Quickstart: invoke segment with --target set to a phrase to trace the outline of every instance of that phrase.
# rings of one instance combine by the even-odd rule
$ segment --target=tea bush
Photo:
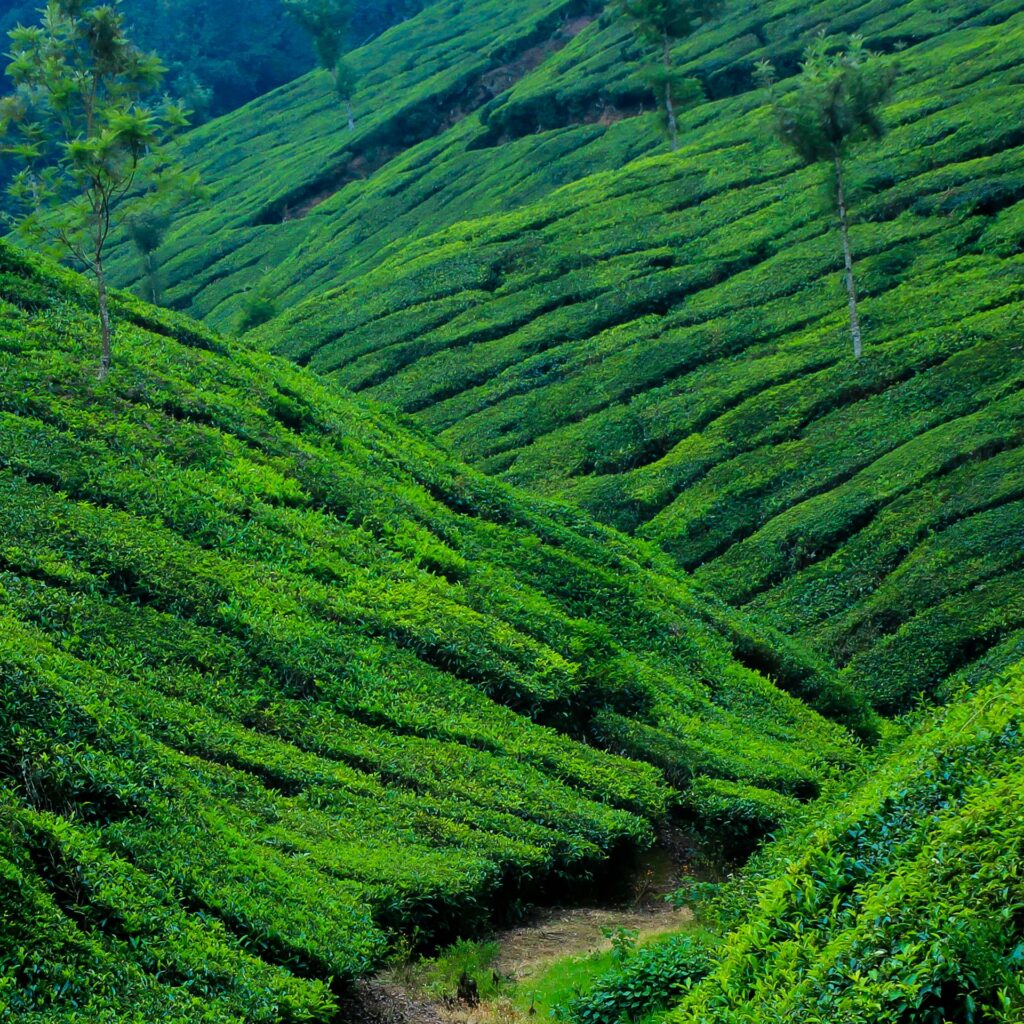
[[[563,506],[520,493],[461,464],[420,431],[366,402],[337,395],[308,372],[122,295],[116,297],[116,370],[104,384],[94,380],[91,294],[84,280],[0,244],[0,881],[0,1001],[11,1018],[28,1021],[166,1020],[253,1021],[332,1019],[337,990],[380,964],[394,947],[430,946],[480,929],[509,906],[652,840],[654,828],[707,778],[737,785],[719,793],[743,831],[765,829],[751,790],[794,808],[863,756],[841,721],[872,737],[879,727],[865,703],[799,647],[779,637],[779,683],[822,698],[824,718],[736,654],[768,643],[768,632],[698,591],[662,555]],[[668,751],[652,756],[598,726],[605,719],[659,734]]]

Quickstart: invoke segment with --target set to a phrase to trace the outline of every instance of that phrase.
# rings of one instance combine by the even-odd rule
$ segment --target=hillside
[[[639,73],[636,47],[599,7],[571,3],[437,4],[359,53],[367,80],[360,135],[341,135],[324,83],[310,77],[191,137],[188,152],[215,192],[210,206],[181,218],[163,257],[169,299],[222,325],[233,320],[245,288],[261,280],[282,314],[257,340],[341,384],[403,409],[482,470],[560,500],[661,546],[719,595],[815,647],[885,711],[900,711],[962,670],[976,678],[1021,656],[1023,632],[1020,358],[1022,143],[1019,121],[1024,4],[824,1],[809,5],[780,1],[736,11],[676,48],[677,61],[703,80],[708,99],[683,116],[683,152],[666,155]],[[897,56],[901,73],[881,146],[852,159],[854,228],[869,350],[862,368],[848,359],[839,253],[820,169],[802,169],[768,136],[765,97],[750,80],[754,59],[767,54],[790,73],[804,40],[819,26],[864,32],[871,46]],[[134,264],[121,257],[121,279],[130,282]]]
[[[922,1024],[945,1021],[1014,1023],[1024,1018],[1024,924],[1020,915],[1024,842],[1024,733],[1024,667],[1017,665],[1003,678],[988,681],[976,696],[920,726],[909,739],[877,760],[861,777],[816,804],[812,814],[765,850],[744,876],[717,894],[704,909],[712,938],[680,936],[636,955],[575,1004],[569,1018],[576,1024],[608,1024],[639,1020],[655,1008],[664,1024],[774,1024],[792,1021]]]
[[[563,894],[652,840],[654,827],[672,810],[743,848],[861,758],[842,722],[869,736],[877,725],[863,703],[799,648],[695,589],[663,555],[559,505],[520,493],[457,462],[423,433],[362,400],[340,396],[304,370],[124,296],[117,299],[119,368],[104,384],[94,379],[95,331],[88,284],[0,243],[0,839],[0,1005],[18,1021],[255,1021],[328,1019],[334,990],[377,965],[403,934],[414,946],[471,930],[553,885]],[[759,668],[836,720],[831,722],[770,682]]]

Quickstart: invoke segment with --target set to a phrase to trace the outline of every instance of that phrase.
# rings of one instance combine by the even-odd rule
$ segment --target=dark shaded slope
[[[414,429],[360,401],[340,397],[288,362],[225,341],[188,322],[118,298],[117,370],[103,386],[94,381],[95,330],[85,283],[0,247],[0,999],[19,1021],[329,1019],[334,985],[372,969],[399,932],[430,942],[481,923],[510,902],[651,839],[651,824],[679,805],[697,818],[725,803],[746,827],[768,828],[858,756],[847,735],[755,671],[760,666],[837,717],[871,733],[871,715],[801,651],[693,591],[663,557],[562,507],[522,495],[463,466]]]

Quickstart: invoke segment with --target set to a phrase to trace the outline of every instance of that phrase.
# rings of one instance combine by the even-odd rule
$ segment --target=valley
[[[769,0],[756,6],[665,0],[437,0],[389,7],[364,43],[343,0],[308,0],[305,25],[335,24],[323,66],[190,130],[139,85],[163,74],[127,46],[120,9],[52,0],[39,27],[12,35],[14,94],[0,104],[6,157],[28,161],[7,201],[13,232],[0,241],[0,1022],[54,1024],[1022,1024],[1024,1012],[1024,0]],[[80,134],[61,144],[27,116],[50,75],[58,126],[84,112]],[[55,55],[71,44],[103,66],[90,93],[68,69]],[[854,311],[863,330],[863,357],[850,352]],[[56,254],[39,238],[87,237]],[[54,180],[86,191],[57,202]],[[50,204],[18,220],[25,197]],[[872,99],[868,71],[887,76]]]

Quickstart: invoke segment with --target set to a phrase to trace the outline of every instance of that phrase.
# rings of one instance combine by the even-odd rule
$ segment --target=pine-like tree
[[[845,48],[837,46],[822,32],[806,50],[796,88],[783,96],[774,82],[774,70],[770,62],[760,62],[757,71],[759,79],[771,89],[777,137],[795,151],[805,164],[828,163],[834,176],[834,191],[843,251],[851,330],[855,358],[862,358],[863,343],[850,232],[844,161],[852,144],[865,139],[881,139],[885,128],[880,118],[880,108],[891,91],[895,75],[894,68],[867,50],[862,36],[852,36]]]
[[[11,62],[7,70],[16,91],[0,100],[0,147],[21,165],[9,188],[10,225],[19,239],[61,257],[73,256],[96,278],[101,334],[100,379],[107,377],[111,364],[112,335],[104,261],[107,240],[118,219],[198,183],[184,177],[163,148],[170,135],[187,124],[186,112],[168,101],[155,108],[146,103],[159,84],[164,70],[157,56],[142,52],[128,39],[118,4],[91,5],[85,0],[49,0],[38,26],[16,28],[10,32]]]
[[[160,269],[157,253],[163,241],[170,224],[170,218],[166,210],[151,208],[136,211],[125,217],[125,223],[127,234],[140,258],[143,274],[142,296],[154,305],[159,305],[162,300],[162,291]]]
[[[675,43],[689,36],[698,28],[719,15],[725,7],[725,0],[620,0],[619,8],[633,25],[637,35],[657,53],[658,62],[652,72],[652,83],[659,100],[664,106],[671,147],[675,152],[679,145],[678,108],[681,98],[692,89],[692,80],[680,76],[673,63],[672,48]]]
[[[351,64],[344,59],[344,54],[353,12],[350,0],[284,0],[287,11],[309,35],[313,42],[321,67],[332,75],[336,91],[346,108],[349,131],[355,131],[355,117],[352,103],[357,84],[357,75]]]

